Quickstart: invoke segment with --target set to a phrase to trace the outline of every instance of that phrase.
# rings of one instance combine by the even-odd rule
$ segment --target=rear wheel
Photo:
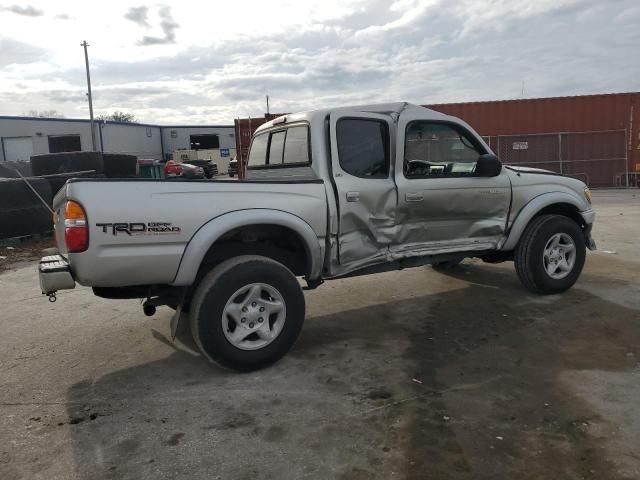
[[[271,365],[285,355],[295,342],[301,330],[305,313],[304,295],[296,278],[284,265],[265,257],[248,255],[234,258],[221,263],[203,278],[196,290],[191,305],[190,317],[192,334],[197,345],[206,357],[222,366],[240,371],[252,371]]]
[[[586,255],[586,249],[584,237],[581,229],[576,222],[564,216],[558,215],[543,215],[533,220],[525,230],[515,252],[515,263],[516,271],[522,283],[530,290],[536,293],[549,294],[560,293],[572,287],[577,280],[583,268]]]

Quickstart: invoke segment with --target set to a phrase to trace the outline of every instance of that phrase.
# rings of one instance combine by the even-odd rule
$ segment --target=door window
[[[346,172],[357,177],[368,178],[387,178],[389,174],[390,159],[389,146],[389,131],[387,123],[379,120],[365,119],[351,119],[347,118],[339,120],[336,126],[337,147],[340,166]]]
[[[406,178],[454,177],[465,176],[474,176],[476,164],[479,157],[484,151],[475,139],[461,129],[445,123],[425,122],[412,122],[407,126],[405,140],[405,156],[404,169]]]

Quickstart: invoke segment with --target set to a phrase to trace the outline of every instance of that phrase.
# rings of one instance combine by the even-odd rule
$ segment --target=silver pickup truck
[[[39,268],[41,290],[55,300],[55,291],[81,285],[93,287],[94,294],[107,298],[144,298],[144,313],[153,314],[157,306],[167,305],[177,310],[172,328],[188,322],[195,342],[207,358],[229,368],[246,372],[269,365],[283,356],[297,339],[305,317],[304,288],[312,289],[330,279],[431,264],[436,269],[453,268],[466,257],[477,257],[488,262],[514,261],[517,274],[527,289],[542,294],[559,293],[573,286],[584,265],[586,248],[596,248],[590,235],[594,218],[590,191],[581,181],[541,170],[503,166],[480,136],[461,120],[405,102],[321,110],[282,116],[260,126],[253,138],[244,181],[193,181],[70,179],[54,200],[56,239],[60,254],[42,258]]]

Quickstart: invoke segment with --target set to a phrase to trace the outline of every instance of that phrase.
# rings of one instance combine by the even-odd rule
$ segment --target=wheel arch
[[[528,203],[520,210],[499,249],[505,251],[511,251],[515,248],[523,233],[532,220],[542,215],[549,214],[563,215],[573,220],[584,230],[586,222],[582,214],[583,205],[573,196],[562,192],[554,192],[541,195],[535,198]]]
[[[252,236],[256,239],[261,239],[261,235],[269,234],[273,238],[279,235],[292,245],[301,247],[304,253],[304,275],[312,279],[320,277],[323,254],[321,244],[317,235],[310,225],[300,218],[285,211],[269,209],[248,209],[229,212],[213,219],[202,226],[190,240],[184,252],[172,285],[185,286],[191,285],[195,282],[202,265],[207,259],[211,259],[216,247],[224,244],[229,249],[231,244],[241,238],[245,239]],[[251,249],[245,249],[236,253],[240,255],[251,253]],[[289,264],[289,268],[294,270],[297,266]],[[225,254],[231,251],[227,250]]]

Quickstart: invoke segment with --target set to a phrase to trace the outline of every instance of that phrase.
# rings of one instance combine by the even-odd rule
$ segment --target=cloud
[[[71,20],[72,17],[68,14],[64,13],[63,14],[59,14],[55,16],[56,19],[63,20]]]
[[[138,7],[130,7],[128,11],[125,13],[124,18],[133,22],[142,27],[150,28],[150,24],[148,22],[148,10],[149,10],[147,6],[140,6]]]
[[[23,5],[25,6],[17,5],[13,5],[4,7],[0,6],[0,10],[12,12],[13,13],[19,15],[31,17],[36,17],[41,16],[45,13],[43,11],[34,7],[30,5]]]
[[[46,59],[46,50],[23,42],[4,37],[0,37],[0,68],[1,68],[11,65],[22,65],[40,61]]]
[[[160,27],[164,35],[160,37],[158,36],[145,36],[137,43],[140,45],[147,46],[152,45],[171,44],[176,43],[176,39],[175,30],[179,28],[179,24],[172,18],[170,6],[163,6],[158,9],[158,14],[161,20],[160,23]]]
[[[138,38],[141,45],[176,44],[156,56],[146,55],[134,62],[111,57],[92,56],[92,79],[96,110],[108,112],[115,110],[131,111],[142,121],[174,123],[187,122],[228,123],[238,116],[256,116],[265,112],[264,95],[269,93],[272,111],[297,111],[332,106],[404,100],[422,104],[462,101],[520,98],[523,79],[527,96],[555,96],[635,90],[640,73],[640,63],[631,61],[640,42],[638,0],[619,0],[617,7],[593,0],[544,0],[533,3],[522,0],[464,0],[460,3],[443,0],[358,0],[348,3],[341,15],[321,19],[308,18],[294,28],[275,25],[266,33],[246,32],[226,39],[188,44],[188,27],[177,37],[179,6],[144,7],[125,22],[132,29],[127,41]],[[51,53],[21,42],[0,38],[0,104],[6,113],[45,108],[56,109],[69,117],[86,112],[84,65],[80,61],[61,66],[53,62]],[[602,22],[602,18],[613,18],[613,22]]]

